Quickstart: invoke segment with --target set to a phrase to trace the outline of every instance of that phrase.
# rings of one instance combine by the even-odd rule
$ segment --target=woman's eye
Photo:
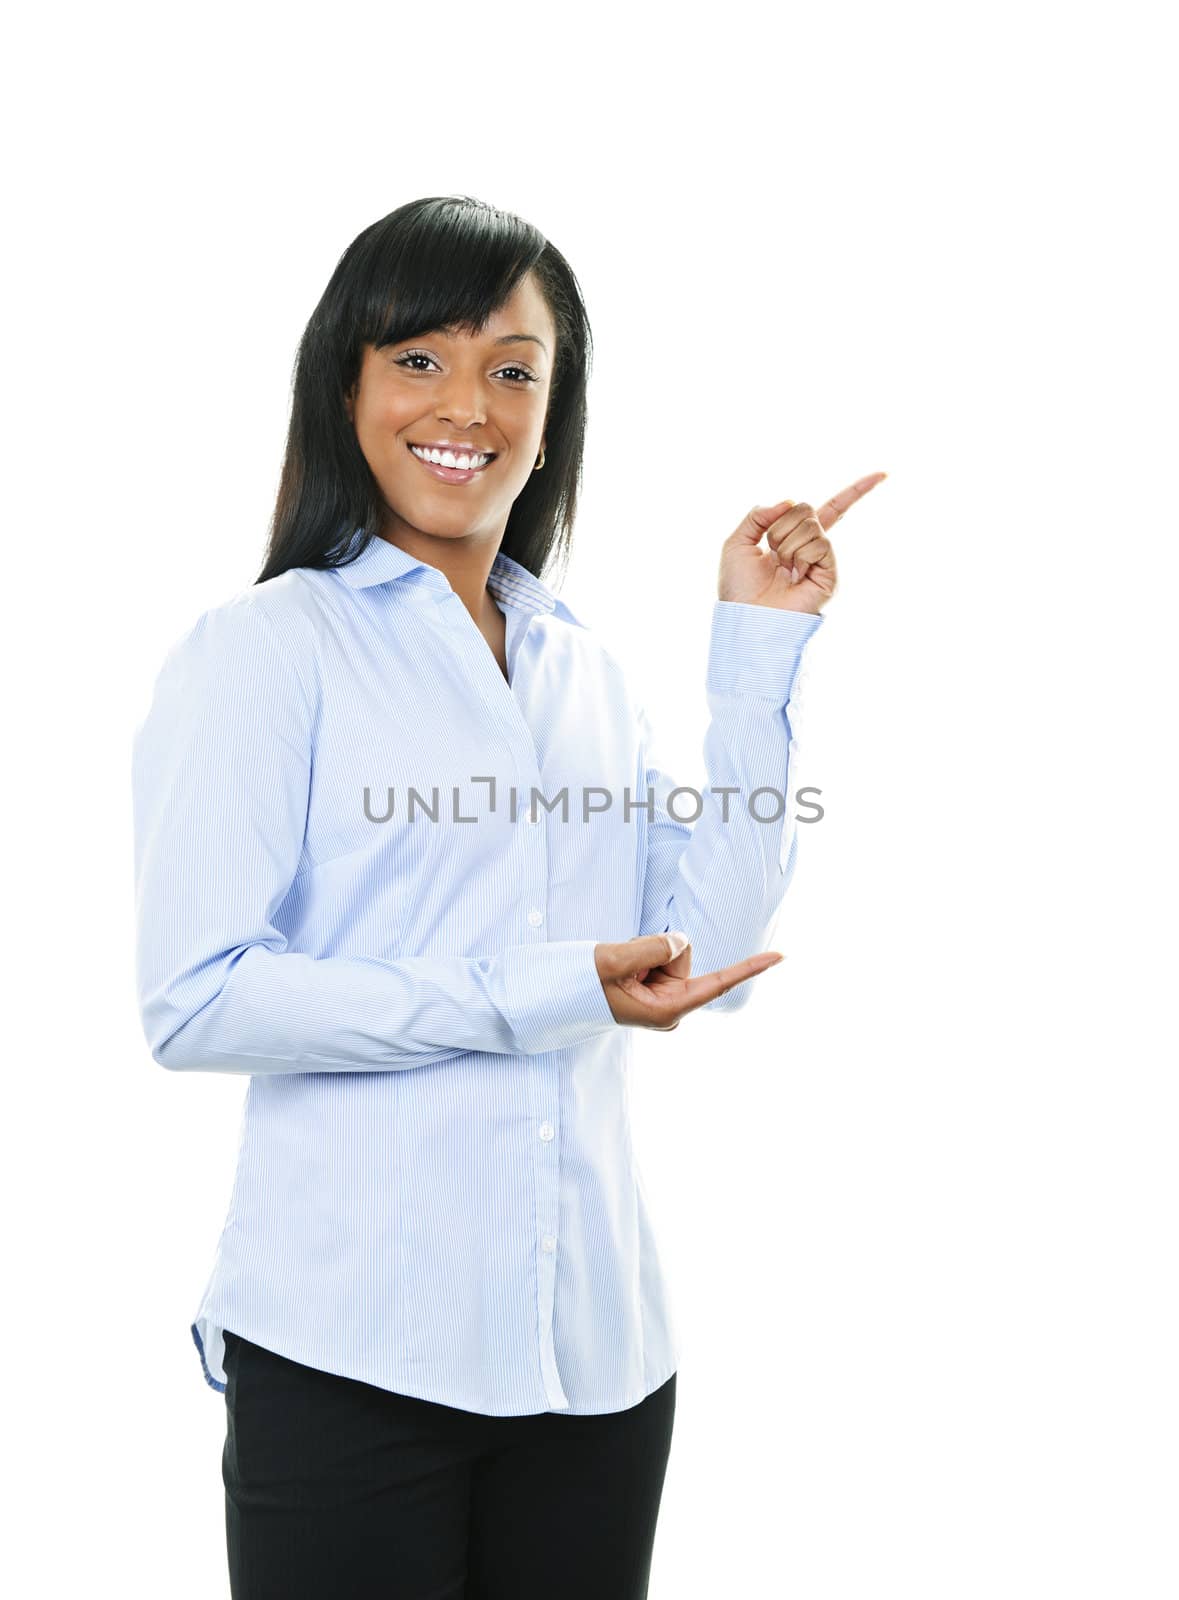
[[[397,358],[394,364],[404,367],[408,370],[423,371],[421,367],[411,367],[411,362],[422,361],[434,364],[434,358],[424,351],[410,351]],[[516,373],[520,375],[509,380],[514,383],[524,382],[529,383],[538,382],[537,378],[526,369],[514,365],[499,369],[503,373]]]

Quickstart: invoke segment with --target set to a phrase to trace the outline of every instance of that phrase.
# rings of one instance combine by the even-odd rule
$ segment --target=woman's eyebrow
[[[523,342],[536,342],[548,355],[548,348],[544,341],[537,336],[523,333],[514,333],[497,337],[493,342],[498,345]],[[443,326],[431,331],[449,338],[455,337],[451,328]]]
[[[547,347],[542,339],[536,336],[518,333],[501,336],[494,341],[498,344],[514,343],[530,341],[538,344],[548,354]]]

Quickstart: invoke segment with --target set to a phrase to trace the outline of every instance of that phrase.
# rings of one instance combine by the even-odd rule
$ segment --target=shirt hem
[[[667,1371],[646,1382],[646,1392],[622,1407],[589,1408],[569,1406],[557,1408],[543,1407],[531,1412],[488,1412],[469,1407],[461,1407],[437,1393],[417,1393],[412,1388],[402,1387],[387,1392],[446,1406],[458,1410],[469,1411],[472,1415],[501,1418],[542,1415],[611,1415],[633,1409],[669,1380],[678,1369],[678,1361],[673,1359]],[[200,1358],[204,1377],[209,1387],[222,1395],[226,1392],[227,1385],[216,1380],[211,1374],[197,1323],[190,1324],[190,1331]],[[375,1387],[385,1387],[376,1383]],[[366,1379],[358,1381],[372,1382]]]
[[[218,1382],[212,1375],[207,1362],[204,1346],[196,1322],[190,1325],[190,1331],[200,1357],[204,1377],[209,1386],[218,1393],[225,1393],[227,1389],[227,1383]]]

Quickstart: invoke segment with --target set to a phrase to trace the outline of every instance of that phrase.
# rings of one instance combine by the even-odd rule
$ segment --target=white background
[[[5,253],[9,948],[5,1032],[5,1373],[14,1595],[228,1596],[220,1467],[225,1402],[205,1384],[188,1329],[228,1204],[244,1080],[167,1074],[149,1058],[134,999],[129,744],[167,647],[203,611],[254,581],[277,483],[296,343],[341,251],[369,223],[417,195],[466,192],[529,217],[565,253],[582,283],[596,340],[584,498],[565,595],[632,670],[680,783],[703,785],[704,661],[720,544],[753,503],[824,498],[866,472],[890,475],[833,530],[842,583],[809,650],[799,780],[823,789],[772,946],[787,953],[744,1012],[637,1039],[635,1133],[682,1335],[679,1404],[652,1571],[651,1600],[1173,1597],[1179,1588],[1175,1064],[1171,740],[1174,726],[1175,354],[1171,87],[1149,7],[864,5],[758,9],[353,6],[55,7],[10,25],[4,104],[11,239]]]

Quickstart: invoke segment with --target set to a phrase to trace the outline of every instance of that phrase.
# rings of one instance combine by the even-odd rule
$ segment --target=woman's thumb
[[[690,941],[684,931],[675,930],[664,933],[639,937],[613,944],[600,944],[594,949],[599,975],[602,979],[616,981],[647,973],[654,968],[666,966],[682,955],[690,946]]]
[[[663,933],[630,940],[627,946],[629,973],[667,965],[687,949],[690,942],[686,933],[678,929]]]
[[[769,506],[755,505],[747,514],[731,535],[732,540],[739,542],[747,542],[752,545],[758,545],[767,529],[773,525],[783,514],[796,503],[792,500],[788,499]]]

